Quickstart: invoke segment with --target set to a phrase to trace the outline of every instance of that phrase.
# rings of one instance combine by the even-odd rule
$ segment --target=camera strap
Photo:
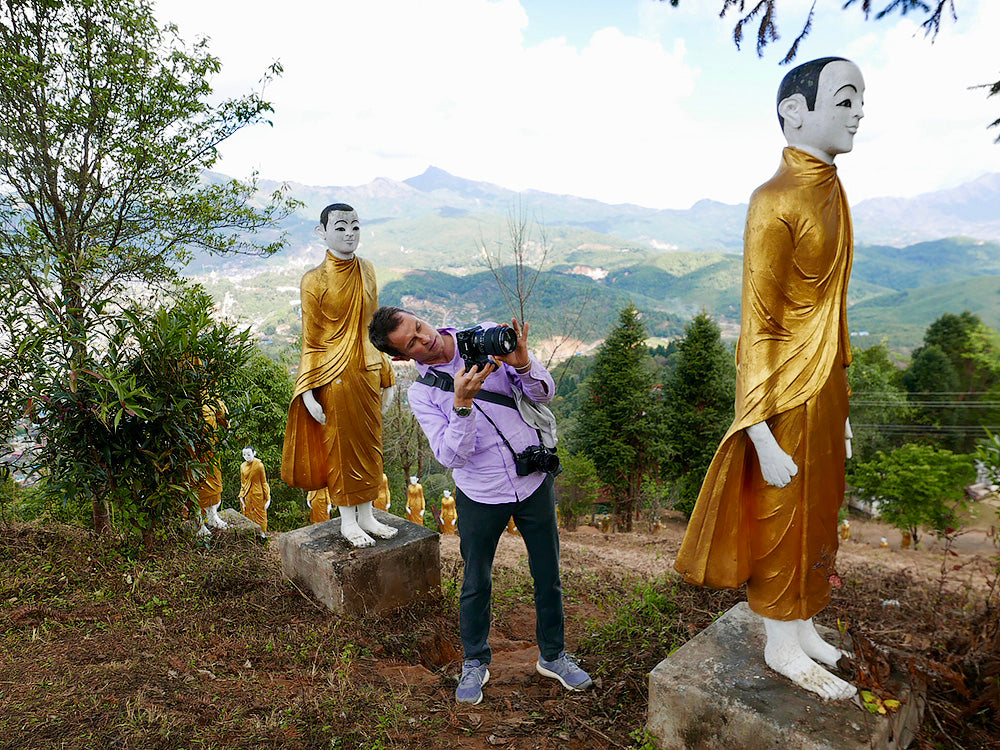
[[[418,378],[416,382],[450,392],[454,392],[454,379],[449,375],[430,368],[427,373]],[[509,396],[481,389],[474,397],[474,401],[479,400],[499,404],[516,410],[520,413],[515,399]],[[473,404],[476,408],[489,422],[494,428],[503,442],[516,459],[518,455],[493,420],[477,404]],[[542,438],[540,430],[536,429],[540,443]]]

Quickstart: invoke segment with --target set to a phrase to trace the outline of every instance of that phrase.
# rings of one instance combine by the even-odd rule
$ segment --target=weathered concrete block
[[[219,516],[229,527],[234,533],[241,534],[261,534],[262,530],[259,524],[252,520],[235,509],[230,508],[226,508],[219,511]]]
[[[441,580],[439,538],[437,533],[375,508],[374,513],[378,521],[398,529],[397,536],[388,540],[378,539],[375,546],[367,548],[354,548],[339,534],[341,517],[281,534],[277,540],[284,575],[313,594],[332,611],[339,614],[361,615],[387,611],[416,600],[439,588]]]
[[[874,716],[851,701],[826,702],[767,668],[763,660],[764,636],[763,623],[745,603],[740,603],[654,668],[649,677],[649,702],[647,726],[664,750],[695,748],[699,750],[788,750],[894,750],[908,746],[921,722],[925,695],[906,689],[898,698],[904,703],[899,711],[890,716]],[[824,639],[839,644],[839,634],[827,628],[817,627]]]

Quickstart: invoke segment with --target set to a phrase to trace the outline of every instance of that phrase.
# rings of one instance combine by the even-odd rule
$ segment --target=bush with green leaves
[[[564,528],[571,531],[576,529],[579,519],[593,511],[593,507],[599,496],[600,486],[593,460],[584,454],[568,453],[559,457],[563,471],[555,478],[555,491],[560,519]]]
[[[239,333],[230,325],[214,321],[212,300],[201,288],[181,288],[174,304],[161,306],[149,313],[142,310],[125,311],[108,337],[107,349],[91,368],[71,371],[67,380],[56,367],[28,402],[44,446],[39,454],[42,478],[38,488],[43,500],[72,509],[107,503],[115,512],[117,525],[139,531],[147,547],[152,543],[158,526],[167,518],[177,518],[183,506],[197,507],[195,485],[210,469],[210,456],[230,450],[227,430],[210,431],[202,415],[202,406],[231,398],[233,377],[246,363],[252,347],[246,332]]]
[[[955,454],[947,450],[921,444],[911,443],[887,453],[880,450],[872,460],[853,465],[848,474],[848,484],[858,496],[877,504],[880,515],[893,526],[912,535],[915,546],[919,541],[920,528],[925,527],[942,534],[957,525],[958,514],[965,506],[964,485],[974,477],[972,456]]]

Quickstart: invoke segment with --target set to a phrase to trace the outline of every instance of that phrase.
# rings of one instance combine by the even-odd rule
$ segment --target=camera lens
[[[517,344],[517,340],[514,331],[510,328],[497,326],[479,332],[478,348],[484,353],[488,355],[505,355],[514,351]]]

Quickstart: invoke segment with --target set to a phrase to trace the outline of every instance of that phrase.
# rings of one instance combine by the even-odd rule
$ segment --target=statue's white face
[[[418,482],[418,477],[414,475],[411,475],[409,479],[411,484],[416,485]]]
[[[347,260],[351,258],[356,250],[360,239],[360,226],[358,217],[356,212],[331,211],[328,215],[326,227],[321,224],[315,229],[323,239],[327,247],[336,257]]]
[[[863,115],[864,80],[857,66],[847,61],[835,61],[826,65],[820,73],[814,110],[808,111],[804,105],[801,109],[801,123],[799,127],[786,132],[789,144],[813,154],[831,163],[837,154],[850,152],[853,147],[853,141]]]
[[[245,461],[250,462],[255,458],[255,453],[252,447],[247,447],[242,450],[242,454]]]

